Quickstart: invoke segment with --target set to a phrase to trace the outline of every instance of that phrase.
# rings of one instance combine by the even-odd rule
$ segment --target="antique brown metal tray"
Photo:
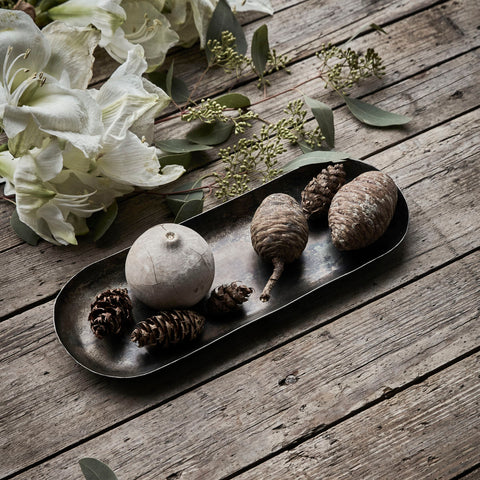
[[[327,222],[310,223],[310,232],[307,246],[300,259],[286,267],[281,279],[275,287],[270,301],[266,303],[260,302],[259,295],[272,270],[271,264],[263,261],[257,256],[251,245],[249,228],[254,212],[262,200],[268,195],[275,192],[284,192],[299,200],[302,189],[325,166],[309,165],[284,175],[258,188],[184,222],[184,224],[200,233],[210,245],[214,253],[216,272],[212,288],[221,284],[237,281],[254,288],[254,293],[244,305],[240,313],[222,322],[207,320],[203,333],[195,342],[173,350],[161,350],[157,348],[139,348],[129,340],[128,333],[121,337],[99,340],[92,333],[87,320],[91,304],[96,294],[108,288],[128,287],[124,273],[124,265],[128,248],[90,265],[71,278],[58,294],[54,309],[54,323],[57,336],[68,352],[79,364],[91,371],[104,376],[120,378],[137,377],[157,371],[197,351],[208,347],[235,331],[311,294],[326,285],[380,258],[398,246],[404,238],[408,227],[408,207],[400,190],[396,211],[387,231],[379,240],[369,247],[353,252],[340,252],[331,244]],[[363,172],[376,169],[365,163],[354,160],[346,160],[345,165],[348,181]],[[135,321],[140,321],[155,313],[132,297]]]

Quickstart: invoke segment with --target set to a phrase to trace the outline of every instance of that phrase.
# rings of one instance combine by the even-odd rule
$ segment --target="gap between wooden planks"
[[[301,439],[306,439],[368,405],[381,400],[389,393],[413,382],[479,347],[480,333],[477,318],[478,271],[474,266],[480,262],[479,251],[331,323],[293,341],[227,374],[181,396],[120,426],[39,465],[14,478],[41,480],[58,476],[79,480],[77,461],[84,456],[94,456],[108,462],[121,478],[159,479],[176,474],[185,479],[219,479],[233,474],[275,453],[287,450]],[[463,438],[461,446],[473,446],[479,431],[478,406],[460,403],[467,421],[462,421],[463,432],[455,435]],[[438,397],[446,404],[441,415],[450,417],[433,425],[437,439],[445,439],[457,412],[453,407],[458,399],[445,391]],[[479,460],[473,452],[461,460],[463,468],[467,468]],[[359,451],[365,447],[366,437],[352,438],[352,447]],[[435,468],[451,468],[451,457],[440,457]],[[410,445],[415,448],[421,440],[419,431],[411,433]],[[409,390],[399,395],[398,410],[400,415],[409,405],[402,403],[402,395],[410,395]],[[407,425],[418,418],[406,413],[399,420]],[[413,387],[411,398],[418,398],[419,392]],[[374,425],[388,422],[387,414]],[[338,445],[338,455],[349,455]],[[433,455],[440,446],[436,444],[429,450]],[[295,379],[288,384],[283,380],[288,376]],[[349,426],[355,422],[353,417],[347,420]],[[479,387],[477,371],[475,389]],[[421,402],[428,403],[428,398],[420,398]],[[425,459],[419,454],[418,463]],[[372,419],[377,408],[373,406]],[[334,431],[342,429],[341,424]]]
[[[415,2],[387,0],[383,0],[368,4],[359,0],[352,0],[340,7],[334,0],[301,2],[291,2],[288,6],[280,0],[272,3],[276,12],[272,17],[252,12],[249,18],[262,17],[243,27],[249,46],[254,32],[261,24],[267,24],[269,31],[269,44],[280,54],[287,54],[293,62],[314,54],[324,43],[345,41],[359,29],[374,22],[381,25],[390,23],[438,3],[432,0],[419,0]],[[196,45],[188,49],[179,49],[166,58],[165,70],[173,57],[175,61],[175,72],[190,86],[195,84],[201,72],[206,66],[205,53]],[[107,55],[101,51],[101,60],[94,65],[94,73],[91,83],[96,84],[104,82],[119,65]],[[198,98],[225,90],[226,85],[225,76],[218,71],[213,72],[207,85],[202,85],[198,91]],[[241,82],[254,80],[252,74],[243,76]],[[234,80],[230,84],[239,83]],[[304,14],[308,8],[308,15]]]
[[[7,430],[4,440],[9,463],[7,472],[13,472],[79,441],[160,402],[182,390],[226,369],[225,355],[229,366],[238,364],[319,324],[319,318],[313,312],[320,311],[324,322],[337,316],[418,277],[478,247],[478,226],[472,226],[470,220],[478,209],[473,202],[478,188],[478,176],[469,174],[476,161],[472,148],[478,135],[478,112],[474,112],[377,155],[374,162],[394,171],[394,176],[401,185],[405,178],[412,180],[410,188],[406,183],[405,194],[410,205],[412,217],[410,231],[401,250],[377,267],[361,274],[363,288],[358,286],[359,276],[341,284],[332,286],[320,300],[312,303],[310,313],[293,323],[289,318],[296,309],[287,310],[278,332],[278,318],[256,336],[245,333],[249,345],[233,341],[220,355],[221,362],[205,353],[206,371],[201,366],[203,362],[194,362],[199,366],[189,373],[188,363],[180,370],[184,376],[179,378],[175,369],[152,380],[152,386],[146,381],[120,383],[102,379],[87,373],[73,363],[56,340],[52,330],[51,303],[2,323],[5,335],[0,383],[6,387],[0,411],[16,427]],[[436,171],[432,181],[430,165],[438,158],[443,158],[442,169]],[[414,163],[419,151],[426,152],[421,162]],[[448,197],[443,204],[439,202],[438,190]],[[25,437],[28,430],[37,432],[33,438]],[[410,177],[411,166],[415,163],[415,178]],[[174,384],[158,388],[155,382]],[[451,140],[455,148],[444,138],[454,135]],[[237,356],[230,356],[229,350],[233,350]]]
[[[57,247],[43,243],[37,247],[31,247],[25,244],[2,253],[1,256],[5,269],[2,280],[5,294],[0,300],[3,315],[8,315],[30,303],[41,300],[55,294],[68,278],[89,263],[128,246],[145,228],[170,218],[163,201],[159,198],[144,195],[140,199],[136,198],[121,203],[120,216],[111,231],[110,240],[106,240],[98,246],[88,242],[83,243],[78,247]],[[444,121],[452,115],[457,115],[472,102],[476,100],[472,87],[474,80],[463,75],[457,76],[465,82],[460,82],[456,90],[461,89],[465,92],[465,96],[453,103],[448,86],[455,81],[451,76],[441,92],[434,92],[432,82],[428,96],[430,104],[426,101],[426,93],[423,85],[415,92],[412,78],[408,80],[398,106],[392,98],[387,102],[389,108],[397,108],[408,110],[412,104],[422,113],[421,117],[414,119],[416,123],[404,130],[383,131],[361,127],[349,117],[344,115],[346,124],[344,129],[342,117],[337,118],[337,126],[338,148],[357,153],[353,147],[357,146],[358,154],[371,154],[380,147],[384,148],[394,141],[400,141],[406,133],[413,135],[417,132],[435,125],[439,120]],[[478,32],[471,20],[469,26],[464,23],[472,17],[456,7],[451,11],[447,10],[441,14],[450,16],[465,30],[471,29],[474,39]],[[431,45],[424,45],[423,50],[429,50],[431,55],[436,43],[442,57],[447,54],[445,47],[430,28],[430,35],[422,34],[431,41]],[[22,280],[26,290],[17,288],[19,278],[32,280],[36,283],[32,286]],[[9,232],[7,241],[19,242],[8,226],[3,231]],[[397,26],[397,31],[403,31],[409,25],[406,21]],[[415,67],[410,65],[410,71],[404,68],[403,75],[415,73]],[[23,260],[26,254],[33,260],[27,266]],[[218,170],[215,165],[200,173]],[[9,220],[9,213],[1,220],[7,224]],[[456,44],[459,49],[465,43],[463,39]],[[382,99],[388,96],[388,91],[378,95]],[[443,106],[448,105],[453,106],[453,112]],[[400,92],[401,88],[396,85],[393,91]],[[342,143],[343,139],[349,139],[346,146]],[[395,59],[395,51],[391,51],[393,57],[391,61]],[[430,13],[425,28],[431,20]],[[425,71],[419,78],[429,74]],[[449,48],[453,49],[453,44],[449,42]],[[393,45],[388,41],[385,47]],[[425,122],[430,111],[429,121]]]
[[[479,378],[480,356],[475,354],[459,362],[418,384],[381,403],[370,408],[292,449],[270,459],[266,462],[235,478],[239,480],[307,479],[338,480],[353,478],[370,479],[451,479],[480,463],[480,423],[479,419],[480,403],[480,383]],[[480,470],[476,469],[471,475],[463,478],[479,479]]]

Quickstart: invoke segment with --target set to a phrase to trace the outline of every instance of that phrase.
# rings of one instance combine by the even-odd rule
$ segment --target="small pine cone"
[[[253,289],[244,285],[240,285],[235,282],[231,282],[233,283],[221,285],[212,290],[211,294],[207,301],[206,300],[205,308],[207,315],[217,316],[229,313],[239,309],[241,304],[247,301],[253,290]]]
[[[183,342],[194,340],[199,334],[203,328],[205,323],[205,318],[196,312],[191,310],[170,310],[161,312],[157,315],[148,318],[144,321],[137,324],[131,335],[131,340],[137,343],[139,347],[156,345],[165,348]]]
[[[328,215],[328,219],[333,245],[340,250],[354,250],[366,247],[374,242],[384,234],[393,218],[397,201],[397,187],[391,178],[385,173],[378,171],[369,171],[359,175],[353,180],[342,187],[335,196],[331,204]]]
[[[133,317],[132,310],[132,304],[127,289],[109,289],[97,295],[94,301],[91,305],[91,310],[88,318],[92,332],[100,339],[108,335],[116,335],[122,332],[125,327],[132,322]]]
[[[346,183],[346,175],[343,164],[330,165],[324,169],[315,177],[310,181],[302,192],[301,197],[301,206],[304,213],[307,218],[317,218],[327,213],[332,200],[337,191]]]

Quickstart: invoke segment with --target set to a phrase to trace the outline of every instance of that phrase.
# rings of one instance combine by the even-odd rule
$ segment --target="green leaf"
[[[181,165],[188,171],[193,169],[198,168],[210,162],[210,158],[201,151],[196,152],[192,152],[174,154],[176,153],[168,153],[164,155],[158,157],[161,167],[168,165]]]
[[[351,97],[344,95],[343,97],[345,100],[347,106],[351,112],[357,119],[366,124],[379,127],[385,127],[397,125],[402,125],[408,123],[411,119],[408,117],[383,110],[375,106]]]
[[[329,147],[334,148],[335,137],[334,124],[333,112],[329,106],[324,103],[309,97],[305,96],[305,100],[306,104],[310,107],[313,114]]]
[[[117,216],[118,212],[118,205],[115,200],[106,210],[95,213],[91,218],[89,224],[90,229],[93,234],[93,240],[97,241],[105,234],[112,224]]]
[[[15,209],[12,214],[10,221],[10,225],[18,236],[24,241],[33,246],[37,245],[40,238],[40,236],[36,233],[28,226],[19,219],[18,213],[16,209]]]
[[[256,72],[260,78],[262,77],[266,67],[270,50],[268,38],[268,27],[264,24],[257,29],[254,33],[252,38],[251,49],[251,55]]]
[[[167,196],[167,205],[175,216],[174,222],[177,223],[183,222],[189,218],[202,212],[204,200],[204,194],[203,190],[199,190],[192,192],[171,194]],[[179,187],[179,191],[185,191],[197,188],[197,187],[201,186],[202,181],[201,179],[194,182],[190,182]]]
[[[348,153],[333,151],[313,151],[301,155],[288,163],[282,167],[282,172],[286,173],[307,165],[329,163],[339,163],[344,161],[348,159],[353,159]]]
[[[251,103],[250,99],[246,96],[238,93],[231,93],[220,96],[214,100],[225,108],[232,108],[237,109],[250,107]]]
[[[235,16],[226,0],[219,0],[219,1],[213,13],[208,26],[206,40],[221,40],[222,32],[227,31],[231,32],[235,36],[236,42],[236,51],[241,54],[245,54],[247,50],[247,42],[242,27]],[[210,49],[206,48],[207,61],[211,61],[211,54]]]
[[[188,87],[183,80],[173,76],[173,61],[168,71],[164,71],[160,72],[156,71],[148,74],[149,80],[156,85],[161,88],[171,97],[174,102],[178,104],[187,102],[189,99],[189,91]]]
[[[212,148],[211,146],[207,145],[203,145],[197,144],[190,142],[186,139],[167,139],[169,140],[160,141],[156,142],[156,146],[166,153],[185,153],[197,151],[208,150]]]
[[[108,466],[102,462],[94,458],[81,458],[79,462],[82,472],[87,480],[118,480],[116,476],[112,470]]]
[[[168,153],[164,155],[159,155],[158,159],[162,168],[167,165],[179,165],[183,166],[187,171],[190,166],[191,162],[192,155],[191,151],[186,153]]]
[[[207,145],[218,145],[229,139],[234,129],[234,124],[230,122],[226,123],[218,120],[212,123],[202,123],[188,132],[186,138],[191,142]]]

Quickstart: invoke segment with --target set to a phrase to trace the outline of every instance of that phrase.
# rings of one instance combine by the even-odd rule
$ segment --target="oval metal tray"
[[[404,238],[408,227],[408,208],[402,193],[398,191],[398,201],[394,216],[386,232],[377,242],[366,248],[352,252],[340,252],[332,245],[326,220],[316,223],[310,222],[310,232],[307,246],[299,260],[286,266],[284,273],[274,288],[271,300],[266,303],[260,302],[259,296],[272,271],[272,266],[258,257],[251,246],[249,229],[251,220],[257,207],[266,196],[275,192],[285,192],[300,201],[301,191],[310,180],[320,172],[324,165],[309,165],[280,177],[256,189],[186,221],[183,224],[195,230],[203,236],[212,248],[215,260],[216,272],[212,288],[222,284],[237,281],[254,288],[254,292],[239,313],[224,321],[207,321],[202,335],[192,343],[170,350],[161,350],[157,348],[139,348],[129,340],[129,335],[103,340],[97,339],[92,333],[87,319],[91,303],[97,294],[109,288],[128,288],[124,273],[124,265],[128,248],[86,267],[68,281],[57,297],[54,308],[54,325],[58,338],[70,355],[81,365],[92,372],[105,376],[119,378],[137,377],[157,371],[199,350],[207,347],[246,325],[274,312],[332,282],[380,258],[398,246]],[[348,181],[364,172],[376,168],[359,161],[349,160],[344,163]],[[132,297],[135,321],[140,321],[155,313]]]

